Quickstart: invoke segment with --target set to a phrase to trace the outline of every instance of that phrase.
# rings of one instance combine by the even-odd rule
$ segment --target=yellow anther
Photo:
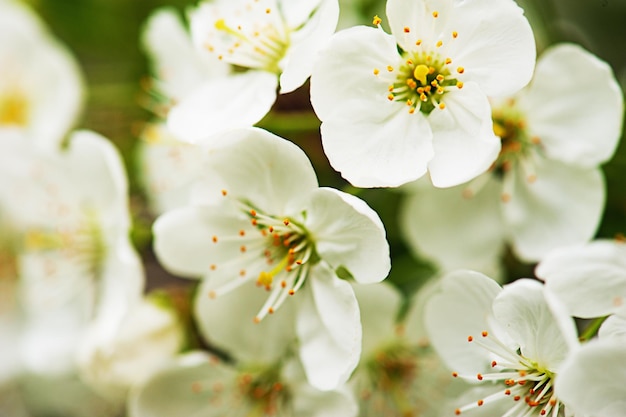
[[[390,92],[393,92],[394,91],[394,87],[395,86],[391,85],[388,87],[388,91]]]
[[[432,14],[433,17],[436,18],[440,15],[439,14],[438,11],[433,11]]]
[[[412,66],[414,64],[412,60],[411,59],[407,59],[406,63],[408,66]]]
[[[440,40],[436,43],[436,47],[441,47],[443,44],[444,43]]]
[[[380,25],[382,21],[382,19],[377,15],[376,14],[373,18],[372,24],[376,26]]]
[[[408,112],[410,113],[408,114],[413,114],[415,112],[415,108],[413,107],[411,107]]]
[[[449,64],[448,65],[452,63],[451,57],[450,59],[449,57],[445,59],[445,64]]]
[[[429,72],[427,73],[432,74],[437,70],[435,68],[431,66],[430,68],[429,66]]]
[[[380,72],[378,68],[374,68],[373,73],[374,75],[378,75]]]
[[[436,79],[438,82],[442,82],[445,78],[442,74],[438,74],[436,78]]]
[[[419,39],[415,42],[416,46],[420,46],[422,42],[422,41],[423,40]]]
[[[459,37],[458,36],[458,32],[454,31],[452,33],[452,37],[455,38]]]
[[[438,80],[434,80],[430,82],[431,86],[436,87],[440,86],[439,85],[437,81]]]
[[[412,106],[413,104],[413,103],[409,98],[406,102],[407,106]]]
[[[457,68],[457,72],[460,74],[464,73],[464,67],[460,66]]]
[[[456,85],[458,87],[456,88],[462,89],[464,85],[464,83],[460,81],[458,81]]]
[[[445,109],[446,106],[445,105],[442,101],[439,105],[439,107],[441,110]]]
[[[387,97],[389,101],[393,101],[394,100],[394,96],[393,94],[389,94]]]
[[[388,72],[392,72],[394,70],[393,67],[389,65],[388,67],[387,65],[387,70]]]
[[[438,93],[436,94],[442,94],[444,93],[444,89],[441,87],[439,87],[436,92]]]
[[[271,13],[271,9],[269,8],[268,8],[265,10],[266,14],[270,14]]]
[[[416,66],[413,72],[414,78],[419,81],[420,81],[422,85],[426,85],[427,83],[427,76],[429,73],[429,68],[425,65],[421,64]]]
[[[420,94],[424,93],[424,88],[422,87],[418,87],[420,88],[416,88],[418,89],[416,90],[418,94]]]
[[[410,33],[410,28],[405,26],[403,30],[404,30],[404,33]]]
[[[424,102],[428,101],[427,100],[427,96],[426,95],[422,93],[420,96],[420,100]]]

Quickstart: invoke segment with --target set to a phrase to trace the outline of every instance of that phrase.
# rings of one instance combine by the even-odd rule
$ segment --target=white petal
[[[222,389],[227,397],[230,393],[231,385],[235,380],[237,375],[234,369],[220,362],[218,358],[200,353],[193,353],[182,357],[170,366],[154,374],[140,387],[132,391],[127,408],[131,417],[170,417],[174,415],[216,417],[225,415],[226,407],[233,406],[227,401],[220,401],[220,393]]]
[[[212,299],[209,294],[213,288],[211,280],[205,280],[198,289],[194,306],[195,317],[202,335],[208,343],[222,349],[238,362],[246,363],[271,364],[286,356],[288,349],[292,347],[295,341],[294,314],[295,304],[289,299],[274,313],[258,323],[252,322],[269,295],[264,289],[257,287],[253,281],[247,282],[231,292],[224,294]],[[240,279],[236,275],[233,279]]]
[[[510,95],[526,85],[530,80],[534,69],[536,53],[532,30],[520,7],[514,2],[508,1],[504,2],[491,0],[470,0],[457,3],[447,29],[458,32],[458,38],[450,41],[447,51],[454,62],[455,67],[459,65],[465,68],[462,81],[475,81],[488,96]]]
[[[228,65],[214,57],[210,61],[203,55],[197,53],[191,41],[190,36],[183,24],[176,10],[168,7],[158,9],[152,13],[145,25],[142,36],[142,45],[151,56],[155,74],[158,80],[158,87],[168,98],[178,101],[209,78],[224,75],[228,72]]]
[[[302,299],[296,319],[296,329],[300,342],[300,357],[310,384],[319,390],[331,390],[346,382],[359,361],[362,339],[358,302],[349,283],[337,278],[328,267],[318,264],[307,281],[306,286],[302,291]]]
[[[386,343],[394,337],[396,333],[396,321],[402,302],[402,296],[398,290],[392,285],[384,282],[378,284],[366,285],[353,285],[353,289],[359,303],[361,315],[362,331],[363,341],[362,346],[362,357],[366,358],[373,354],[377,348]]]
[[[222,200],[222,190],[226,190],[229,197],[238,198],[253,204],[258,211],[271,215],[278,216],[288,215],[301,210],[300,200],[307,197],[310,192],[318,188],[317,178],[308,157],[299,147],[288,141],[262,129],[251,128],[249,129],[238,129],[216,136],[221,143],[209,152],[205,173],[207,179],[202,191],[206,196],[205,204],[214,204],[209,200],[218,201]]]
[[[541,283],[528,279],[522,279],[505,286],[503,290],[495,299],[493,305],[494,317],[510,337],[519,345],[522,355],[536,362],[539,366],[550,370],[554,372],[567,355],[569,350],[569,344],[562,332],[558,323],[544,296],[544,288]]]
[[[434,0],[412,1],[408,2],[403,0],[388,0],[386,7],[386,14],[389,20],[389,25],[399,45],[406,51],[410,51],[415,49],[415,43],[418,39],[422,40],[422,44],[434,46],[437,41],[444,37],[444,30],[449,21],[456,12],[453,7],[454,3],[450,1],[443,2]],[[438,14],[437,18],[432,17],[434,12]],[[446,37],[450,37],[452,33],[448,33]]]
[[[319,50],[328,40],[336,28],[339,14],[339,6],[337,0],[312,1],[320,4],[312,16],[306,20],[302,27],[291,35],[291,45],[282,64],[282,73],[280,77],[280,94],[289,93],[302,85],[310,75]],[[304,2],[285,1],[282,5],[299,5]],[[290,15],[293,10],[289,9]],[[290,19],[295,19],[295,15]],[[285,11],[283,6],[283,14]]]
[[[575,44],[561,44],[545,51],[538,62],[534,78],[528,89],[519,101],[519,106],[525,113],[529,132],[540,139],[547,156],[552,159],[583,167],[593,167],[607,160],[613,155],[622,131],[623,107],[623,95],[609,65]],[[593,88],[580,88],[589,83],[593,78]]]
[[[605,240],[601,240],[587,244],[557,249],[549,253],[537,267],[535,272],[538,277],[546,281],[547,288],[557,296],[568,308],[571,315],[584,318],[592,318],[604,316],[616,312],[623,306],[626,299],[626,244]]]
[[[436,261],[445,272],[459,268],[466,268],[490,274],[497,264],[504,248],[505,230],[499,204],[499,196],[501,192],[501,183],[489,173],[484,177],[479,177],[476,181],[488,181],[472,197],[465,197],[463,192],[469,192],[472,183],[447,189],[441,189],[428,185],[406,196],[401,206],[400,217],[401,230],[405,239],[415,254],[428,256]]]
[[[529,261],[536,261],[541,259],[551,250],[555,248],[585,242],[592,238],[596,231],[602,214],[605,198],[605,188],[602,173],[596,169],[589,170],[568,166],[555,161],[549,161],[537,156],[534,160],[536,181],[528,181],[528,173],[520,166],[515,167],[514,171],[504,175],[514,175],[510,179],[513,183],[510,201],[503,203],[503,209],[505,220],[509,225],[512,236],[514,250],[520,258]]]
[[[488,318],[491,313],[493,301],[501,289],[497,283],[488,277],[479,273],[470,271],[458,271],[447,275],[442,280],[438,292],[432,296],[426,305],[424,313],[424,321],[426,329],[433,346],[439,354],[446,365],[452,370],[462,374],[474,375],[491,367],[491,358],[486,350],[478,346],[468,343],[468,336],[478,337],[482,331],[489,330]]]
[[[159,217],[153,226],[154,234],[154,249],[161,264],[173,273],[186,277],[198,278],[208,273],[211,265],[218,265],[228,260],[233,253],[238,253],[241,243],[229,241],[225,237],[236,236],[240,229],[249,224],[244,220],[236,217],[236,213],[231,213],[221,207],[186,207],[169,212]],[[214,242],[214,235],[216,239],[227,240]]]
[[[341,267],[345,267],[358,283],[364,284],[382,281],[389,274],[390,266],[389,248],[385,235],[385,231],[381,221],[376,213],[363,201],[351,195],[329,188],[321,188],[313,193],[310,203],[307,207],[306,227],[313,234],[312,238],[316,241],[316,249],[321,258],[336,270]]]
[[[476,83],[466,83],[462,90],[454,90],[445,95],[443,100],[447,107],[442,110],[436,108],[428,117],[433,133],[434,156],[428,164],[428,168],[433,184],[438,187],[448,187],[461,184],[482,174],[490,167],[497,157],[501,147],[501,140],[494,135],[489,101]]]
[[[356,417],[358,414],[358,406],[352,393],[347,389],[327,391],[319,391],[307,385],[302,384],[294,394],[293,403],[294,415],[300,417],[333,417],[337,416],[346,417]]]
[[[276,98],[276,91],[278,80],[275,74],[263,71],[249,71],[245,73],[211,79],[199,86],[188,95],[182,98],[180,103],[171,109],[168,116],[168,126],[174,134],[182,140],[192,143],[211,143],[214,134],[233,128],[252,126],[264,117],[268,113]]]
[[[297,2],[286,0],[276,0],[280,9],[280,12],[285,21],[290,28],[297,28],[308,23],[311,15],[318,12],[317,10],[322,6],[323,0],[301,0]]]
[[[556,395],[577,415],[612,417],[623,417],[626,406],[626,350],[622,341],[616,340],[601,340],[590,342],[574,352],[562,366],[556,379]]]
[[[598,332],[598,336],[602,339],[611,338],[621,338],[622,340],[626,340],[626,307],[621,307],[616,313],[608,317],[602,324]]]
[[[369,110],[362,118],[373,117],[382,120],[378,115],[384,103],[391,107],[387,98],[389,85],[395,80],[395,76],[387,72],[386,67],[390,65],[395,66],[401,59],[397,51],[395,39],[381,30],[362,26],[358,26],[338,32],[332,36],[329,42],[320,52],[311,77],[311,102],[318,117],[324,122],[330,118],[337,119],[336,113],[340,111],[354,118]],[[379,76],[374,74],[374,69],[379,69]]]
[[[137,151],[139,160],[139,173],[140,179],[149,199],[150,206],[154,214],[161,214],[172,209],[184,206],[189,202],[191,191],[196,181],[201,178],[201,173],[203,152],[200,147],[175,140],[171,133],[163,123],[149,124],[140,135],[143,140],[139,142]]]
[[[377,113],[364,113],[360,119],[347,119],[340,117],[325,121],[321,126],[322,142],[325,153],[333,167],[347,180],[353,185],[359,187],[396,187],[419,178],[425,174],[427,166],[433,155],[431,129],[424,117],[420,114],[409,114],[405,105],[395,109],[380,108]],[[382,105],[397,104],[387,102]]]

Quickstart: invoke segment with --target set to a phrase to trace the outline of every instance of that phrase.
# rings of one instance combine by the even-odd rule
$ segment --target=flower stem
[[[605,317],[594,318],[591,322],[585,329],[581,335],[580,334],[579,339],[582,343],[588,341],[596,335],[602,324],[609,316],[603,316]]]

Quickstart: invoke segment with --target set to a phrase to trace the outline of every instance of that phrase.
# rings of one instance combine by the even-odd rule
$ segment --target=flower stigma
[[[489,404],[494,401],[504,398],[510,399],[513,404],[505,416],[510,417],[545,416],[558,417],[562,404],[554,394],[554,384],[555,374],[540,364],[522,354],[519,349],[515,350],[507,346],[497,338],[490,335],[487,331],[483,331],[479,337],[468,336],[468,343],[474,344],[494,354],[498,359],[489,363],[494,372],[486,373],[479,373],[475,376],[463,375],[465,379],[476,379],[480,381],[493,381],[503,385],[502,389],[484,398],[456,409],[454,414],[459,415],[466,411]],[[458,373],[454,372],[452,377],[459,377]]]
[[[26,97],[22,94],[16,91],[12,91],[7,94],[0,95],[0,126],[26,126],[28,123],[28,114],[29,106]]]

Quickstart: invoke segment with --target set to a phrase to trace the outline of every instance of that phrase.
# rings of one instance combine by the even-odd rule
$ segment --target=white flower
[[[79,111],[82,97],[82,81],[77,64],[69,52],[52,37],[33,13],[19,2],[9,1],[1,1],[0,6],[0,91],[0,138],[4,138],[12,130],[22,133],[39,146],[46,148],[53,148],[58,146],[76,119]]]
[[[621,132],[623,109],[622,93],[608,65],[581,48],[571,44],[562,44],[545,51],[540,58],[531,84],[511,98],[494,101],[494,129],[502,140],[502,150],[495,164],[489,172],[466,184],[444,192],[425,186],[409,197],[403,210],[404,227],[409,242],[415,249],[442,261],[452,252],[456,267],[476,267],[476,252],[463,252],[464,247],[447,249],[441,245],[453,235],[461,242],[472,236],[481,235],[480,246],[485,264],[493,264],[499,257],[505,242],[510,243],[517,256],[526,261],[538,261],[549,251],[558,247],[586,242],[595,234],[605,203],[604,178],[598,166],[613,155]],[[593,89],[582,88],[589,76],[596,80]],[[434,205],[438,210],[432,214]]]
[[[212,301],[205,294],[209,288],[206,281],[198,293],[194,310],[201,334],[207,342],[229,355],[230,361],[222,361],[215,356],[199,352],[182,356],[175,362],[156,373],[141,387],[133,393],[129,402],[129,412],[132,417],[168,417],[174,415],[200,415],[208,417],[239,416],[259,417],[272,416],[291,417],[356,416],[356,407],[354,400],[346,390],[319,391],[308,384],[300,366],[293,354],[293,349],[296,336],[294,329],[294,305],[286,304],[272,319],[256,324],[246,319],[264,304],[264,295],[251,283],[244,284],[240,292],[232,292]]]
[[[618,241],[599,240],[590,243],[556,249],[548,254],[537,267],[535,272],[538,277],[546,282],[546,288],[566,306],[570,315],[583,318],[594,318],[610,315],[622,309],[626,300],[626,244]]]
[[[429,299],[425,312],[425,325],[433,345],[449,368],[454,371],[453,376],[481,383],[485,392],[477,401],[460,407],[454,411],[457,415],[479,407],[485,407],[485,412],[489,412],[491,406],[506,408],[506,417],[557,416],[565,407],[554,391],[554,382],[559,379],[560,367],[572,348],[578,345],[576,329],[573,321],[549,296],[540,283],[527,279],[519,280],[502,288],[491,279],[479,273],[468,271],[459,271],[442,278],[440,291]]]
[[[319,188],[314,172],[306,155],[293,144],[260,129],[251,128],[232,131],[218,136],[220,145],[209,150],[205,172],[207,179],[197,191],[195,205],[169,212],[159,218],[155,224],[155,249],[160,261],[172,272],[185,276],[207,278],[210,287],[205,295],[215,298],[234,290],[246,283],[255,282],[268,297],[254,318],[256,322],[277,310],[288,298],[300,291],[297,322],[301,358],[310,381],[315,386],[326,390],[345,380],[358,362],[361,335],[357,303],[350,285],[337,277],[351,275],[359,283],[378,282],[385,278],[390,268],[389,251],[382,223],[374,211],[356,197],[327,188]]]
[[[423,0],[413,1],[387,0],[387,12],[392,36],[382,30],[360,26],[338,32],[321,54],[314,68],[311,81],[311,100],[316,113],[323,123],[321,129],[324,150],[334,168],[356,187],[398,186],[421,177],[428,171],[434,184],[439,187],[447,187],[463,183],[487,170],[498,155],[501,145],[493,133],[488,96],[510,94],[522,87],[530,80],[535,61],[535,52],[532,31],[520,8],[512,1],[489,0],[445,1]],[[375,17],[374,24],[379,25],[380,19]]]
[[[309,76],[318,50],[334,31],[337,24],[339,9],[337,0],[217,0],[202,3],[190,13],[191,32],[193,41],[198,51],[216,57],[238,69],[229,75],[197,87],[195,92],[187,97],[171,110],[168,121],[169,126],[176,135],[187,141],[196,142],[226,128],[251,126],[265,116],[275,101],[277,86],[281,94],[290,92],[301,86]]]
[[[119,327],[113,332],[102,332],[100,327],[92,327],[86,337],[77,356],[81,377],[92,387],[107,398],[124,401],[129,388],[139,385],[152,373],[172,359],[183,345],[183,328],[171,306],[161,305],[165,302],[154,295],[142,300],[131,308],[121,323],[113,323]],[[105,322],[100,326],[109,324]]]
[[[430,346],[422,323],[424,301],[430,296],[430,291],[421,290],[412,300],[407,313],[400,318],[403,302],[402,295],[391,284],[383,283],[365,286],[357,285],[353,287],[360,306],[363,331],[363,346],[361,360],[349,383],[360,402],[360,417],[377,416],[405,416],[419,409],[419,416],[423,417],[440,415],[447,400],[460,393],[464,387],[461,381],[451,379],[448,372]]]
[[[140,298],[144,280],[139,259],[128,241],[129,221],[126,180],[120,156],[107,140],[91,132],[75,132],[70,138],[68,148],[62,152],[45,152],[33,147],[19,136],[3,140],[0,158],[0,170],[5,181],[0,182],[0,213],[3,225],[10,225],[10,230],[3,228],[0,234],[11,238],[0,257],[8,257],[8,273],[1,280],[10,279],[16,295],[14,317],[20,325],[19,335],[11,340],[18,346],[20,371],[49,375],[73,373],[76,350],[83,340],[84,333],[89,326],[97,326],[101,319],[111,323],[119,322],[133,303]]]

